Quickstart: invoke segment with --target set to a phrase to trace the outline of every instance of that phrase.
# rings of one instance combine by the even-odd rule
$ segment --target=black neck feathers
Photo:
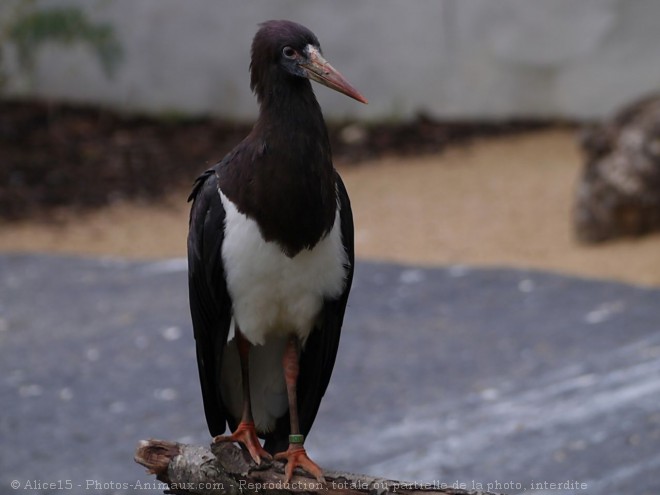
[[[266,68],[259,71],[261,80],[253,86],[260,103],[260,115],[252,131],[222,164],[223,169],[219,176],[220,188],[241,212],[256,221],[265,240],[278,243],[288,256],[294,256],[302,250],[311,248],[331,229],[335,219],[336,207],[335,175],[327,131],[320,108],[308,80],[290,75],[280,70],[272,63]],[[253,64],[253,78],[256,69]]]

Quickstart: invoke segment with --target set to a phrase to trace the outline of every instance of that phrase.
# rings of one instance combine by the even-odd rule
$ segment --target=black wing
[[[330,380],[336,357],[345,310],[352,283],[354,268],[354,227],[349,197],[340,176],[335,171],[343,244],[347,254],[347,269],[346,284],[343,292],[338,298],[325,300],[319,319],[315,327],[310,334],[300,357],[300,367],[297,388],[300,432],[305,435],[309,433]],[[287,414],[278,420],[275,430],[267,435],[264,448],[272,453],[288,449],[288,437],[290,430],[289,415]]]
[[[189,199],[193,201],[189,222],[188,255],[189,300],[196,346],[198,368],[206,418],[210,433],[215,436],[225,432],[226,416],[220,392],[220,374],[223,352],[231,321],[231,301],[227,291],[221,253],[224,234],[225,213],[218,191],[218,180],[215,170],[211,169],[198,178]]]

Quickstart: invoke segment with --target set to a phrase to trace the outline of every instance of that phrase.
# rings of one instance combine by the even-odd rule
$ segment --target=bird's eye
[[[287,46],[283,48],[282,52],[284,56],[291,59],[295,57],[296,55],[296,50],[289,46]]]

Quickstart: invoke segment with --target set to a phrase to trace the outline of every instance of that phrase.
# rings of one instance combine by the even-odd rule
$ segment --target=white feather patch
[[[259,345],[264,343],[267,335],[289,335],[295,332],[303,342],[309,334],[320,311],[325,297],[339,297],[345,286],[347,256],[342,243],[340,219],[338,208],[333,227],[329,233],[311,249],[305,249],[292,258],[286,256],[277,243],[264,241],[256,222],[238,211],[236,207],[223,193],[219,191],[226,214],[224,239],[222,253],[228,291],[232,300],[234,316],[242,332],[252,344]]]
[[[295,334],[304,342],[312,329],[326,297],[338,297],[345,288],[347,256],[342,243],[339,207],[332,230],[312,249],[302,251],[292,258],[287,257],[276,243],[264,240],[255,221],[238,211],[236,206],[219,190],[226,215],[222,256],[228,290],[233,303],[233,318],[228,343],[225,348],[222,373],[222,393],[228,412],[238,419],[242,410],[242,388],[238,353],[233,338],[236,321],[243,334],[253,345],[250,354],[250,382],[253,414],[257,431],[269,431],[274,428],[276,420],[287,412],[288,402],[282,367],[282,357],[288,335]]]

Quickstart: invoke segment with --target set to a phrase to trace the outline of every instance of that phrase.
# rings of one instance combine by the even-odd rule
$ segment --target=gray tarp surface
[[[658,493],[660,465],[660,290],[530,271],[454,267],[431,269],[359,262],[334,376],[307,445],[312,457],[324,467],[406,480],[437,482],[515,493],[542,487],[533,493]],[[0,492],[9,493],[12,480],[32,489],[39,483],[70,482],[75,493],[145,493],[144,484],[154,480],[131,460],[138,440],[151,437],[199,443],[209,442],[203,416],[187,302],[185,261],[137,262],[44,256],[5,255],[0,259]],[[548,483],[574,483],[564,491]],[[43,488],[33,493],[62,493]]]

